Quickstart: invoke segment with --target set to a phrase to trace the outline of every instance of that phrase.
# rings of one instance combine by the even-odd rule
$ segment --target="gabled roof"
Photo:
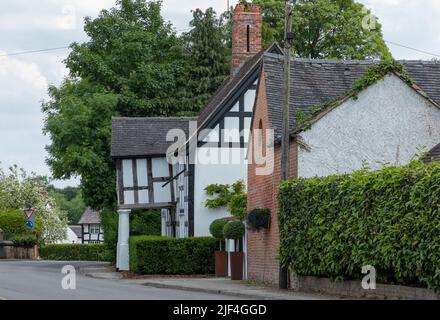
[[[91,208],[87,208],[83,214],[78,224],[80,225],[93,224],[100,224],[101,222],[100,212],[92,210]]]
[[[342,98],[349,93],[355,81],[363,76],[368,68],[379,61],[352,61],[301,59],[292,59],[291,70],[290,130],[295,130],[296,116],[297,109],[307,114],[318,105],[327,103],[337,98],[341,98],[340,102],[346,101]],[[275,130],[276,137],[280,135],[282,124],[282,115],[283,57],[271,54],[265,54],[263,61],[266,81],[266,89],[269,119],[271,128]],[[407,61],[400,61],[409,76],[415,83],[414,89],[436,104],[440,104],[440,64],[435,62]]]
[[[70,228],[75,234],[78,238],[82,238],[82,229],[81,225],[69,225],[68,228]]]
[[[200,112],[198,118],[198,125],[199,129],[207,128],[211,119],[219,113],[225,112],[229,110],[224,110],[225,106],[231,99],[238,88],[246,82],[251,75],[258,75],[258,71],[260,67],[262,59],[265,53],[282,54],[282,50],[277,43],[273,43],[269,48],[261,51],[245,63],[235,75],[231,75],[225,79],[223,83],[218,89],[204,108]]]
[[[154,156],[165,155],[168,148],[173,142],[166,141],[167,132],[172,129],[180,129],[184,131],[187,137],[189,132],[189,122],[197,120],[195,118],[182,117],[178,118],[112,118],[112,137],[111,154],[112,158],[120,158],[146,156]]]
[[[439,144],[436,146],[428,152],[428,153],[423,159],[423,161],[427,163],[428,162],[435,161],[440,162],[440,144]]]

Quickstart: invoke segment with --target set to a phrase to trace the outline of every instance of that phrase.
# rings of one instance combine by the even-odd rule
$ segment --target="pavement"
[[[211,294],[199,292],[149,287],[133,282],[117,279],[115,275],[107,274],[112,273],[107,264],[88,262],[31,261],[10,261],[0,260],[0,299],[5,300],[239,300],[243,298],[220,294]],[[67,265],[73,266],[76,271],[76,290],[64,290],[61,283],[66,274],[62,274],[62,268]],[[101,278],[90,277],[94,275]]]
[[[317,294],[279,290],[272,287],[255,285],[244,281],[233,281],[223,278],[206,278],[160,277],[133,279],[123,279],[121,273],[116,272],[108,263],[84,262],[34,261],[8,261],[0,260],[0,300],[240,300],[244,299],[249,300],[335,300],[339,297]],[[61,285],[63,279],[66,275],[61,272],[62,268],[67,265],[74,267],[76,274],[76,290],[64,290]]]
[[[165,278],[161,279],[136,280],[136,282],[148,287],[173,289],[188,292],[197,292],[209,294],[215,294],[228,295],[247,299],[266,300],[335,300],[339,299],[338,297],[318,294],[290,291],[279,290],[272,287],[265,286],[261,286],[250,284],[244,281],[232,281],[226,278],[202,278],[198,279],[194,278]]]
[[[226,278],[217,278],[163,277],[151,279],[127,279],[123,281],[158,289],[168,289],[179,290],[187,292],[196,292],[208,294],[226,295],[233,297],[239,297],[247,299],[266,300],[334,300],[339,298],[334,296],[290,291],[279,290],[272,287],[252,284],[245,281],[232,281]],[[82,268],[81,273],[89,277],[105,279],[122,279],[121,273],[114,272],[110,266],[100,265],[102,266],[93,266]]]

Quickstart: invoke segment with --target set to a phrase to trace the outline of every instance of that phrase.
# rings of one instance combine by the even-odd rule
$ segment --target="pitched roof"
[[[436,146],[428,152],[427,157],[426,155],[423,159],[423,161],[427,163],[428,162],[435,161],[440,162],[440,144],[439,144]]]
[[[89,224],[100,224],[101,222],[100,212],[92,210],[91,208],[87,208],[83,214],[78,224],[80,225]]]
[[[69,225],[68,228],[70,228],[75,234],[78,238],[82,238],[82,229],[81,225]]]
[[[224,104],[227,103],[236,90],[249,76],[258,71],[264,54],[267,53],[276,53],[280,54],[283,52],[277,43],[273,43],[269,48],[261,51],[244,64],[235,75],[230,75],[217,90],[204,108],[200,112],[198,116],[198,125],[199,129],[206,127],[208,121],[218,113],[224,111]]]
[[[355,60],[349,61],[302,59],[292,59],[291,70],[290,130],[293,130],[295,125],[296,110],[301,110],[306,113],[319,104],[323,104],[347,94],[352,87],[354,81],[362,77],[368,67],[378,62],[376,61],[363,61]],[[275,131],[275,135],[279,137],[282,126],[282,112],[283,56],[266,53],[263,60],[266,83],[266,89],[268,109],[270,124]],[[407,73],[431,100],[440,105],[440,63],[415,61],[400,61]]]
[[[173,142],[166,141],[167,132],[172,129],[180,129],[184,131],[187,137],[189,132],[189,122],[197,118],[181,117],[179,118],[112,118],[112,131],[111,154],[112,158],[135,157],[142,156],[165,155],[168,148]]]

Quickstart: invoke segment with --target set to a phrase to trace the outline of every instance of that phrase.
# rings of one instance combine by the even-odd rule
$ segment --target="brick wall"
[[[238,4],[235,9],[233,18],[232,41],[232,61],[231,72],[234,73],[237,68],[262,50],[262,25],[263,19],[258,5],[252,5],[249,11],[245,11],[243,4]],[[248,35],[249,37],[249,48],[248,45]],[[248,32],[248,26],[249,28],[249,35]]]
[[[270,175],[257,175],[255,170],[259,167],[253,160],[248,167],[248,209],[249,211],[255,208],[267,208],[271,209],[271,224],[269,229],[258,232],[249,232],[247,245],[248,255],[248,278],[254,280],[269,282],[274,284],[278,283],[279,271],[279,263],[277,259],[279,244],[279,235],[277,209],[277,192],[281,179],[281,164],[280,160],[281,152],[279,144],[274,150],[273,164],[274,172]],[[262,125],[263,130],[269,128],[269,120],[267,110],[267,101],[266,97],[264,71],[262,74],[259,85],[253,124],[253,132]],[[290,176],[297,176],[297,164],[296,145],[292,143],[290,151]],[[256,143],[256,139],[252,139],[252,143]],[[265,138],[262,145],[266,144]]]

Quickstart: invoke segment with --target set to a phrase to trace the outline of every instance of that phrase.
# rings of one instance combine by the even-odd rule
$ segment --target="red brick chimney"
[[[263,19],[260,10],[260,6],[256,4],[251,4],[248,12],[243,4],[237,4],[234,12],[232,26],[232,60],[231,73],[235,74],[242,65],[256,54],[262,50],[262,25]]]

